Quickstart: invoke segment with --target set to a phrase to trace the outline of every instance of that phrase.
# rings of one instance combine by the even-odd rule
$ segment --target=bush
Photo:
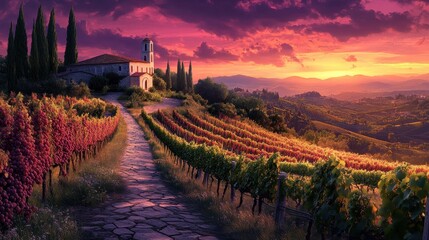
[[[167,86],[166,87],[166,83],[165,80],[160,77],[156,75],[154,75],[153,78],[153,85],[155,89],[161,91],[165,91]]]
[[[117,90],[119,87],[119,83],[124,77],[125,76],[121,76],[114,72],[110,72],[105,74],[105,78],[107,78],[108,82],[108,89],[106,90]],[[102,89],[102,92],[105,92],[103,91],[107,89]]]
[[[51,78],[42,85],[43,87],[43,91],[46,93],[48,93],[56,95],[63,95],[65,94],[67,90],[67,86],[66,81],[62,79]]]
[[[96,99],[92,99],[90,102],[82,101],[77,103],[72,107],[77,111],[78,115],[83,115],[87,114],[92,117],[100,118],[104,117],[106,110],[106,103],[98,98],[94,98]]]
[[[226,116],[231,117],[235,117],[237,113],[234,105],[229,103],[215,103],[210,106],[208,110],[212,115],[217,116],[223,115]]]
[[[87,84],[83,82],[77,84],[74,82],[72,82],[67,88],[67,95],[78,98],[90,97],[91,95],[90,90]]]
[[[128,88],[120,98],[120,99],[125,100],[127,100],[126,106],[129,107],[143,107],[145,102],[149,101],[153,101],[160,102],[162,99],[161,95],[157,93],[145,92],[142,88],[138,87],[130,87],[132,88]]]
[[[108,85],[109,81],[106,77],[102,76],[95,76],[91,78],[89,82],[89,87],[90,89],[98,92],[102,91],[102,90],[104,86]]]
[[[257,108],[253,109],[251,109],[248,114],[248,117],[252,120],[258,124],[262,126],[269,126],[270,122],[270,120],[267,114],[264,110]]]
[[[208,102],[208,101],[203,98],[198,94],[192,94],[192,96],[193,100],[203,106],[207,106]]]

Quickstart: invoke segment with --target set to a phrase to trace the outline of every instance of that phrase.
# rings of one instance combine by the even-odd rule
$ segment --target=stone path
[[[210,240],[218,239],[215,235],[216,227],[207,223],[199,212],[191,206],[185,204],[180,194],[175,194],[165,186],[155,168],[148,142],[144,139],[144,135],[139,126],[128,112],[120,105],[122,113],[127,124],[128,142],[121,164],[121,173],[128,184],[128,191],[117,199],[109,201],[99,208],[83,208],[79,214],[79,224],[84,233],[86,239],[141,239],[148,240],[187,239]],[[108,101],[117,103],[115,95],[107,96]]]

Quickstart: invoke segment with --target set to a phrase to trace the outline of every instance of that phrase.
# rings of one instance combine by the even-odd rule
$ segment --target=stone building
[[[147,91],[151,87],[153,86],[154,62],[153,42],[150,39],[146,38],[142,41],[141,55],[141,59],[135,59],[123,56],[108,54],[103,54],[74,64],[67,67],[65,72],[59,73],[58,77],[62,78],[68,81],[83,82],[89,83],[90,79],[95,76],[102,76],[108,73],[115,73],[124,78],[120,81],[119,86],[126,88],[133,86],[138,86]]]

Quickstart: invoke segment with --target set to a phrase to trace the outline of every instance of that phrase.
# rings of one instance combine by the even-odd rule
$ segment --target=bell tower
[[[150,64],[150,68],[149,73],[152,74],[154,73],[154,59],[153,42],[149,38],[145,38],[142,42],[142,47],[141,56],[142,60],[147,62]]]

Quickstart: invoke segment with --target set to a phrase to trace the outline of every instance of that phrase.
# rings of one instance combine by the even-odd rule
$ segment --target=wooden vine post
[[[423,238],[421,239],[425,240],[429,240],[429,197],[427,197],[426,201],[425,216],[424,227]]]
[[[281,227],[283,225],[284,221],[285,212],[286,202],[286,197],[281,188],[283,187],[283,183],[285,180],[287,176],[288,175],[284,172],[280,172],[278,179],[278,183],[277,200],[275,212],[275,222],[277,227]]]
[[[234,184],[231,180],[230,192],[231,190],[230,195],[230,202],[233,203],[235,199],[235,193]],[[231,166],[231,177],[236,167],[236,161],[232,161]]]

